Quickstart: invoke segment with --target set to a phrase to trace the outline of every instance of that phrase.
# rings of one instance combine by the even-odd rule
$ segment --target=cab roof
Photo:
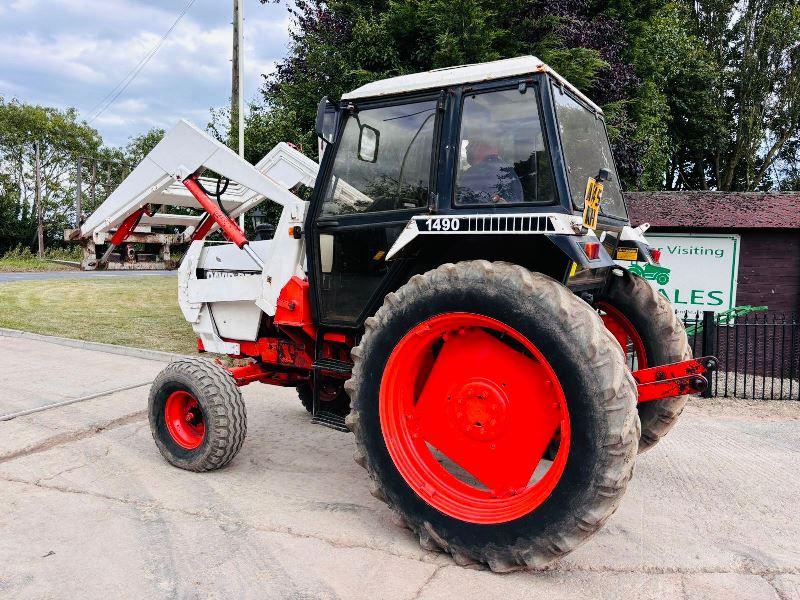
[[[528,55],[514,58],[476,64],[463,65],[385,79],[369,83],[343,95],[341,101],[364,99],[432,89],[439,89],[456,85],[494,80],[517,76],[522,76],[540,72],[547,73],[581,99],[597,112],[602,114],[602,110],[588,98],[552,69],[536,57]]]

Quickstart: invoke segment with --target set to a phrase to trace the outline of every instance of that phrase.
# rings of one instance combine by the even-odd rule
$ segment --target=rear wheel
[[[246,433],[246,412],[240,391],[227,371],[219,365],[202,359],[185,357],[172,362],[158,375],[151,388],[149,399],[149,418],[152,435],[161,453],[168,462],[180,468],[193,471],[208,471],[223,467],[234,458],[242,446]]]
[[[356,460],[370,472],[373,494],[390,505],[401,520],[417,533],[424,548],[449,551],[459,564],[486,563],[497,572],[544,564],[569,552],[598,530],[616,508],[632,473],[638,438],[634,383],[613,340],[595,312],[556,281],[514,265],[475,261],[447,265],[413,278],[397,292],[389,294],[380,311],[366,322],[365,334],[353,352],[354,375],[346,385],[354,404],[347,422],[357,436]],[[555,436],[558,440],[551,461],[544,457]]]
[[[642,278],[623,270],[621,276],[610,275],[605,292],[595,304],[603,313],[602,319],[625,351],[629,368],[634,370],[663,365],[691,358],[692,354],[684,328],[669,301]],[[652,448],[675,424],[687,401],[687,395],[643,403],[638,406],[641,425],[640,453]]]

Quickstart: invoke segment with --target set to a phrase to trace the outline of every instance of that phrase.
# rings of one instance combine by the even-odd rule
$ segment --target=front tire
[[[412,279],[395,293],[389,293],[375,316],[367,319],[361,343],[353,349],[354,373],[346,385],[354,407],[347,421],[357,438],[356,461],[369,471],[372,494],[386,502],[417,535],[423,548],[449,552],[458,564],[484,563],[497,572],[544,565],[574,550],[596,532],[615,511],[632,474],[639,436],[635,384],[613,339],[594,310],[553,279],[511,264],[474,261],[445,265]],[[552,465],[542,458],[552,437],[560,440]],[[515,444],[515,454],[504,444]],[[456,467],[445,475],[447,464]],[[532,460],[534,477],[528,478]]]
[[[632,356],[636,358],[635,368],[653,367],[691,359],[692,353],[684,327],[669,301],[642,278],[622,269],[622,276],[611,274],[604,292],[597,302],[597,307],[607,312],[603,319],[616,331],[615,336],[626,352],[630,346]],[[637,405],[641,424],[640,453],[647,451],[666,435],[675,424],[687,401],[688,395],[647,402]]]
[[[207,471],[219,469],[228,464],[240,450],[246,435],[246,410],[240,391],[230,374],[220,365],[202,359],[186,357],[170,363],[157,377],[153,383],[150,391],[148,412],[151,431],[156,445],[164,458],[176,467],[192,471]]]

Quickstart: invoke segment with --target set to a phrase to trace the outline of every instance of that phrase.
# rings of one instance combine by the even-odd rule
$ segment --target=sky
[[[152,58],[122,94],[104,112],[102,101],[156,45],[190,0],[0,0],[0,96],[7,100],[14,98],[27,103],[78,109],[80,116],[101,132],[106,145],[121,146],[130,138],[156,126],[168,129],[180,118],[185,118],[204,128],[210,119],[210,109],[228,105],[230,101],[232,41],[232,0],[197,0]],[[285,3],[261,5],[257,0],[244,0],[244,44],[245,100],[257,99],[263,73],[273,72],[275,63],[287,54],[289,16]]]

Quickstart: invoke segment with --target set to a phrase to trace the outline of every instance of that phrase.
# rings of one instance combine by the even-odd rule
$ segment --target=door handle
[[[316,225],[318,229],[324,229],[336,227],[339,225],[339,221],[318,221]]]

